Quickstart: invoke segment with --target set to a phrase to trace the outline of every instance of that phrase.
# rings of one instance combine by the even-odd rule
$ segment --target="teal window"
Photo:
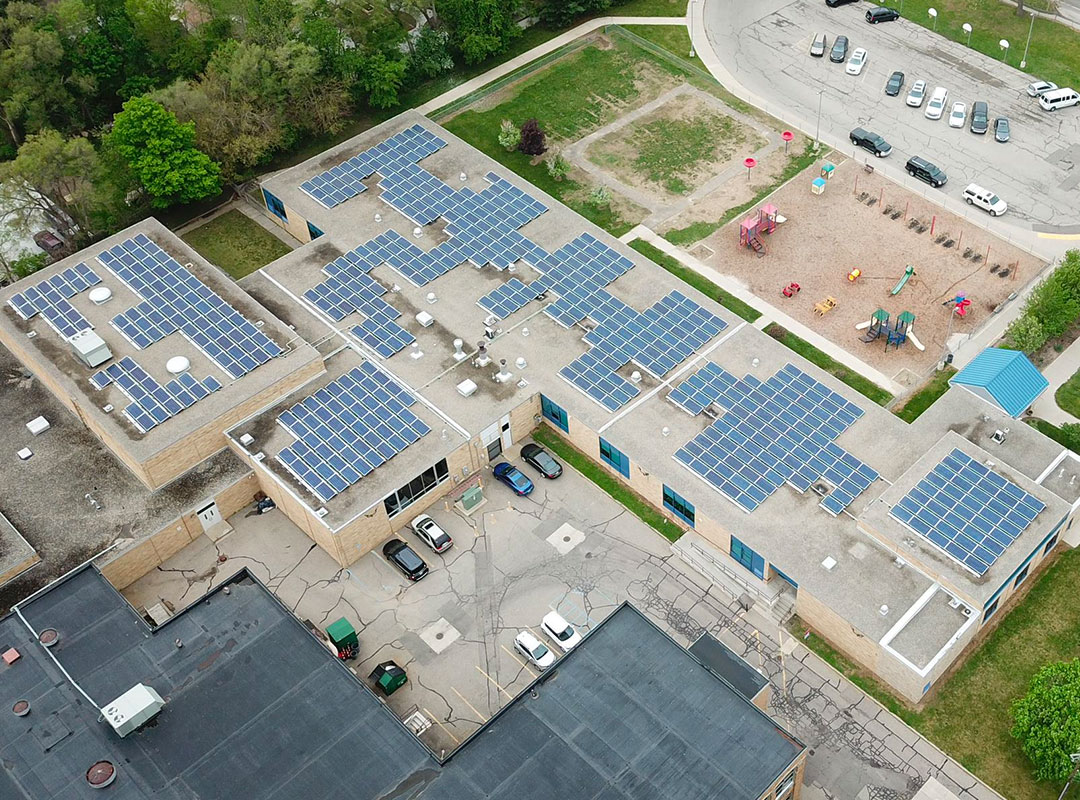
[[[783,580],[789,584],[793,587],[797,589],[799,584],[793,579],[784,573],[780,570],[774,565],[772,565],[772,569],[776,576]]]
[[[734,559],[760,579],[764,579],[764,558],[732,535],[730,542],[730,554]]]
[[[1022,584],[1026,579],[1029,573],[1030,565],[1025,565],[1016,578],[1013,585],[1014,589]]]
[[[310,222],[307,222],[307,226],[309,234],[311,240],[321,237],[324,232]]]
[[[999,604],[999,599],[996,599],[985,609],[982,621],[984,623],[988,621],[996,612],[998,608]]]
[[[1058,541],[1058,535],[1055,533],[1047,543],[1043,550],[1043,556],[1045,557],[1056,545]]]
[[[604,439],[600,437],[599,444],[600,459],[613,468],[625,477],[629,479],[629,471],[630,461],[624,454]]]
[[[695,507],[667,486],[663,485],[663,506],[669,510],[693,528],[695,522]]]
[[[263,189],[263,194],[268,210],[283,221],[288,221],[287,213],[284,205],[280,199],[265,189]]]
[[[568,433],[568,417],[564,409],[546,397],[541,394],[541,403],[543,416],[564,432]]]

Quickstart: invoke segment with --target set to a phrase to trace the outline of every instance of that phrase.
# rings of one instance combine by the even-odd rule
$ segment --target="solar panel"
[[[233,378],[238,378],[283,353],[283,349],[143,233],[99,254],[98,260],[115,274],[142,301],[112,319],[113,326],[138,348],[143,349],[177,331]]]
[[[890,510],[892,517],[978,576],[982,576],[1046,507],[1043,502],[959,449],[953,449],[907,494]]]
[[[91,376],[90,381],[94,388],[99,390],[114,384],[132,402],[122,410],[125,415],[142,433],[146,433],[220,388],[220,383],[209,377],[200,382],[185,372],[163,386],[151,376],[131,357],[125,357]]]
[[[321,501],[326,502],[352,485],[429,432],[431,428],[408,409],[416,400],[403,387],[371,363],[365,362],[283,412],[277,420],[297,441],[279,452],[277,459],[287,470]]]
[[[863,410],[789,363],[764,382],[749,375],[739,380],[710,361],[669,392],[669,399],[695,416],[715,403],[722,409],[718,419],[676,452],[675,458],[749,513],[785,483],[803,493],[823,479],[833,488],[818,504],[835,517],[879,477],[878,473],[832,441],[861,417]]]
[[[69,301],[77,294],[101,282],[99,276],[84,263],[80,262],[21,292],[13,295],[8,302],[22,318],[28,320],[39,314],[62,337],[69,338],[80,331],[92,329],[92,325]]]
[[[477,304],[500,319],[505,319],[538,296],[538,291],[530,287],[515,277],[479,299]]]

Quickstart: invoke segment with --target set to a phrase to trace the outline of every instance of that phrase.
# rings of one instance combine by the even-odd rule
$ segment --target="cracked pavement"
[[[540,617],[553,607],[581,630],[596,624],[627,599],[686,647],[707,630],[761,669],[774,685],[770,713],[810,747],[804,799],[907,800],[932,775],[966,800],[987,800],[998,797],[755,609],[743,613],[737,602],[682,562],[666,541],[570,468],[556,482],[537,479],[537,489],[529,498],[518,498],[486,475],[487,503],[469,518],[439,502],[426,510],[454,537],[454,547],[442,556],[433,553],[408,531],[401,534],[432,567],[430,575],[411,585],[375,550],[343,570],[278,512],[239,514],[228,520],[235,530],[215,544],[204,537],[123,592],[137,608],[165,601],[180,609],[242,566],[248,566],[298,616],[320,630],[343,615],[359,630],[360,652],[352,667],[364,682],[376,663],[392,658],[409,673],[409,683],[386,701],[400,718],[418,709],[435,722],[421,737],[436,752],[453,748],[531,682],[535,672],[512,651],[516,632],[529,627],[539,636]],[[583,540],[562,556],[548,538],[569,535],[566,525],[584,534]],[[461,635],[437,653],[420,636],[448,635],[442,619]]]

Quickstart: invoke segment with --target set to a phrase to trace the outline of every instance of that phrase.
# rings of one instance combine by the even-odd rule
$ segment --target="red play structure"
[[[760,255],[765,255],[765,244],[760,240],[762,236],[773,232],[776,228],[778,221],[778,210],[775,205],[768,203],[759,208],[756,215],[746,218],[740,225],[740,244],[753,250]]]

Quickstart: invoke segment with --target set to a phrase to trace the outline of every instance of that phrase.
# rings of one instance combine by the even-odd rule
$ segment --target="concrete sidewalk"
[[[1055,394],[1059,387],[1080,370],[1080,340],[1076,340],[1049,365],[1042,372],[1050,384],[1046,391],[1036,400],[1032,407],[1034,415],[1056,425],[1080,423],[1080,420],[1059,407],[1055,398]]]

